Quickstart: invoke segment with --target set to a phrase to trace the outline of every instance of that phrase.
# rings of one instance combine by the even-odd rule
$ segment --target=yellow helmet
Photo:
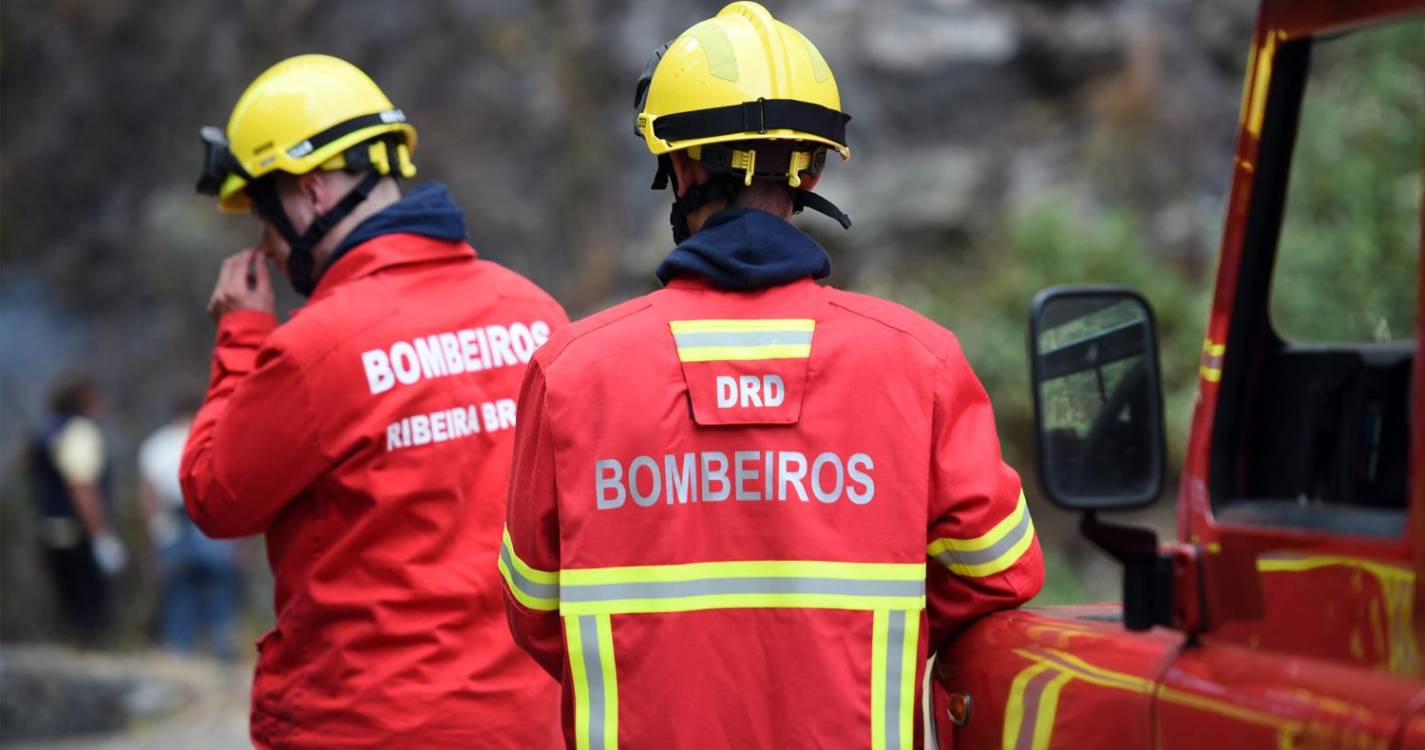
[[[828,64],[814,45],[797,30],[777,20],[759,3],[745,1],[728,4],[714,17],[694,25],[654,53],[637,86],[635,131],[660,162],[652,188],[662,189],[674,175],[668,153],[682,149],[708,169],[715,179],[675,200],[672,218],[675,240],[680,242],[687,237],[686,215],[709,200],[730,200],[739,184],[750,185],[754,179],[785,181],[793,191],[795,210],[807,207],[825,213],[849,228],[850,218],[823,198],[799,188],[801,173],[820,174],[828,147],[847,159],[851,156],[845,132],[850,117],[842,112],[839,90]],[[758,146],[766,140],[781,143]]]
[[[246,189],[253,181],[277,171],[301,175],[316,169],[366,171],[410,177],[416,173],[410,158],[418,141],[416,131],[368,75],[346,61],[327,55],[308,54],[289,58],[269,68],[248,86],[236,103],[224,133],[213,126],[201,129],[207,152],[198,191],[217,196],[220,210],[245,213],[252,205]]]
[[[752,140],[794,139],[815,142],[834,148],[846,159],[850,154],[845,135],[846,114],[841,113],[839,90],[828,64],[814,45],[797,30],[773,18],[764,7],[754,2],[735,2],[724,7],[718,15],[694,25],[670,43],[657,57],[650,77],[640,84],[636,131],[655,155],[712,143]]]

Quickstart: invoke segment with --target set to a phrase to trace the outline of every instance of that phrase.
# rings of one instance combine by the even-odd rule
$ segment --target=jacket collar
[[[474,251],[464,242],[465,228],[463,213],[442,184],[431,183],[416,187],[398,201],[360,223],[333,251],[325,263],[325,269],[312,295],[313,300],[341,284],[393,266],[430,261],[476,257]]]
[[[665,285],[675,278],[694,277],[705,279],[718,288],[745,291],[769,288],[804,278],[820,279],[830,274],[830,261],[824,249],[808,236],[777,216],[753,209],[735,208],[714,213],[699,231],[676,247],[657,269],[656,274]]]
[[[389,268],[431,262],[473,260],[477,257],[475,250],[463,241],[442,240],[411,233],[396,233],[378,236],[352,248],[340,262],[329,269],[319,281],[310,299],[314,301],[327,295],[340,286]]]

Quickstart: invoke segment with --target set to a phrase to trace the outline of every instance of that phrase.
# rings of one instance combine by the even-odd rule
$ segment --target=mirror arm
[[[1146,528],[1099,522],[1094,511],[1086,511],[1082,517],[1080,527],[1081,533],[1101,549],[1123,564],[1123,614],[1125,627],[1131,631],[1144,631],[1156,625],[1173,625],[1173,570],[1171,557],[1162,553],[1155,532]]]

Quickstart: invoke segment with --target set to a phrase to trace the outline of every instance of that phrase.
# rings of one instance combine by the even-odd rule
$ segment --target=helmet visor
[[[224,183],[230,175],[236,174],[245,178],[247,173],[232,154],[227,140],[222,130],[214,126],[206,126],[200,129],[200,139],[204,148],[201,170],[196,186],[197,193],[218,196]]]

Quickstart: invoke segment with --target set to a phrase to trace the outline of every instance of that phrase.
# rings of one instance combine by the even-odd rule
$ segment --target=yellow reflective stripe
[[[1034,719],[1034,740],[1030,750],[1048,750],[1053,731],[1059,694],[1062,687],[1074,677],[1067,673],[1062,673],[1052,679],[1044,687],[1039,699],[1036,715]]]
[[[702,319],[700,320],[684,320],[670,321],[669,325],[674,334],[716,332],[814,331],[815,320],[811,319]]]
[[[1092,665],[1069,653],[1058,649],[1045,649],[1044,653],[1015,648],[1014,653],[1043,665],[1066,672],[1077,678],[1095,685],[1140,693],[1147,693],[1153,690],[1154,684],[1151,680],[1127,673],[1113,671]]]
[[[541,611],[555,611],[559,609],[559,602],[557,598],[550,598],[533,596],[527,593],[516,584],[510,570],[503,559],[497,559],[497,565],[507,585],[507,590],[524,606],[529,609]]]
[[[560,610],[566,614],[619,614],[679,612],[739,608],[782,608],[833,609],[870,611],[882,608],[905,609],[924,608],[925,596],[871,596],[848,594],[771,593],[767,594],[716,594],[669,598],[637,598],[584,602],[561,601]]]
[[[1101,687],[1147,695],[1154,693],[1163,701],[1285,732],[1299,728],[1300,724],[1268,713],[1168,686],[1158,686],[1150,679],[1093,665],[1061,649],[1047,649],[1042,652],[1014,648],[1014,653],[1034,662],[1012,681],[1006,708],[1002,748],[1006,750],[1017,750],[1027,744],[1019,741],[1025,736],[1032,736],[1033,741],[1027,745],[1033,750],[1042,750],[1049,746],[1060,688],[1069,681],[1078,680]],[[1037,679],[1046,672],[1054,673],[1051,679]],[[1025,720],[1033,721],[1033,726],[1025,726]]]
[[[1002,731],[1002,750],[1015,750],[1024,719],[1026,689],[1030,682],[1043,673],[1052,669],[1048,664],[1036,663],[1017,674],[1011,683],[1006,705]]]
[[[905,613],[906,618],[904,636],[902,644],[900,677],[901,681],[898,716],[900,745],[905,750],[911,750],[914,738],[913,721],[917,706],[915,701],[917,684],[919,645],[920,610]]]
[[[1032,544],[1035,532],[1024,495],[1021,491],[1015,510],[987,533],[970,539],[940,538],[933,541],[927,546],[927,555],[938,560],[956,574],[965,577],[983,577],[1002,572],[1019,560]]]
[[[937,556],[944,551],[971,552],[991,547],[1003,538],[1008,532],[1019,524],[1027,509],[1025,497],[1021,490],[1014,511],[985,534],[977,537],[966,539],[945,538],[937,539],[929,545],[927,551],[932,556]]]
[[[733,608],[817,608],[862,610],[923,608],[925,600],[924,564],[897,564],[775,560],[771,561],[741,561],[564,570],[561,574],[561,611],[567,614],[593,614],[671,612]]]
[[[678,348],[679,361],[686,362],[780,359],[804,359],[810,356],[810,345],[764,345],[760,346],[718,346]]]
[[[1063,686],[1075,678],[1074,674],[1059,669],[1049,663],[1038,663],[1020,672],[1012,682],[1003,725],[1001,747],[1005,750],[1049,750],[1060,692]]]
[[[829,561],[767,560],[763,561],[733,561],[595,568],[567,568],[557,574],[566,586],[687,581],[712,578],[756,578],[779,577],[812,578],[836,578],[850,580],[873,580],[918,581],[924,578],[924,564],[833,562]]]
[[[913,740],[913,719],[915,708],[919,625],[921,610],[876,610],[873,615],[871,695],[871,745],[873,750],[910,750]]]
[[[530,567],[515,552],[508,530],[503,531],[501,553],[496,562],[509,591],[521,604],[530,609],[542,611],[554,611],[559,609],[558,589],[560,576],[558,572],[545,571]]]
[[[1267,553],[1257,558],[1256,567],[1259,572],[1302,572],[1323,567],[1339,566],[1364,570],[1378,577],[1413,583],[1416,574],[1411,570],[1394,564],[1359,558],[1334,555],[1295,555],[1276,553]]]
[[[1209,382],[1215,383],[1220,382],[1222,375],[1221,366],[1225,352],[1225,343],[1215,343],[1206,338],[1203,343],[1201,362],[1199,370],[1200,377]]]
[[[590,710],[588,676],[585,666],[581,619],[577,617],[563,617],[565,632],[567,657],[570,665],[574,703],[574,723],[576,746],[579,750],[589,750],[589,738]]]
[[[518,556],[514,549],[507,527],[502,534],[503,543],[509,551],[517,571],[526,577],[538,583],[551,584],[559,584],[561,574],[557,571],[545,571],[531,567]]]
[[[1030,547],[1035,537],[1034,527],[1031,519],[1024,534],[1000,556],[990,562],[979,564],[952,564],[949,569],[955,574],[966,577],[983,577],[999,573],[1007,569],[1019,560]]]
[[[777,359],[804,359],[809,357],[815,320],[799,318],[795,319],[714,319],[670,321],[669,325],[674,337],[680,362],[692,362]]]
[[[600,651],[600,667],[603,674],[605,693],[605,705],[604,734],[606,750],[618,750],[618,728],[619,696],[610,618],[606,615],[596,618]]]
[[[1274,32],[1269,31],[1265,35],[1264,45],[1258,50],[1254,60],[1253,69],[1255,80],[1251,88],[1250,99],[1247,109],[1246,127],[1253,137],[1260,137],[1265,115],[1265,109],[1278,37],[1284,38],[1285,32],[1278,30]]]
[[[616,750],[618,746],[618,699],[616,670],[610,620],[607,616],[564,616],[567,655],[569,660],[575,704],[575,737],[577,750]]]
[[[886,700],[886,670],[887,634],[889,614],[888,610],[875,610],[873,614],[873,629],[871,675],[871,750],[886,750],[885,712],[884,708]]]

